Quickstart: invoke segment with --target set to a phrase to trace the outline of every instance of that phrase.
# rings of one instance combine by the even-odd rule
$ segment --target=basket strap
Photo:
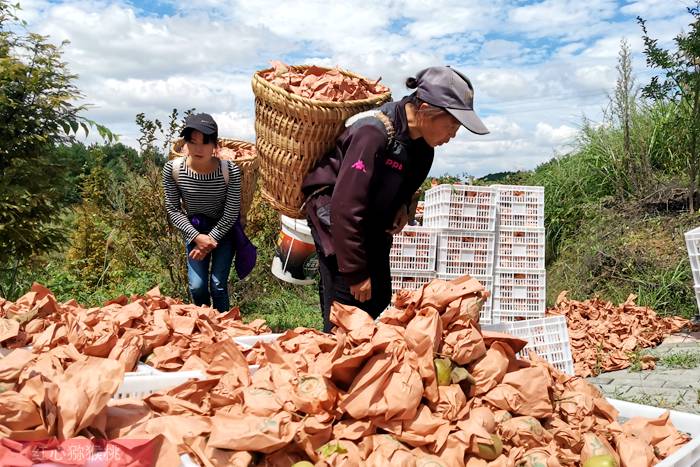
[[[377,119],[384,125],[390,143],[395,136],[395,130],[393,124],[389,118],[385,113],[380,110],[376,109],[371,110],[365,111],[354,115],[346,120],[345,125],[346,127],[350,127],[356,122],[364,118],[372,117]]]
[[[179,176],[180,170],[186,160],[186,156],[181,156],[173,160],[172,165],[172,177],[175,183],[178,187]],[[180,197],[180,202],[182,209],[187,213],[187,209],[184,197]]]
[[[375,116],[384,126],[386,130],[388,138],[390,143],[394,139],[395,135],[395,130],[393,124],[389,118],[384,112],[378,111]]]
[[[361,112],[352,116],[346,120],[345,125],[346,127],[350,127],[356,122],[364,118],[372,117],[377,119],[384,125],[388,138],[387,146],[388,148],[395,136],[395,130],[391,121],[387,115],[381,111],[373,108],[372,110]],[[308,200],[329,189],[330,189],[330,186],[324,186],[317,189],[308,196],[305,199],[300,209],[303,210],[307,204]]]
[[[229,183],[229,167],[226,160],[222,159],[220,161],[220,165],[225,184],[227,187]]]
[[[185,160],[186,156],[182,156],[173,160],[172,167],[172,177],[175,182],[176,185],[178,185],[179,177],[179,173],[182,166]]]

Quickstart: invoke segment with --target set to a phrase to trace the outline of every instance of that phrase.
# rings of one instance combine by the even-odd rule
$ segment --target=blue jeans
[[[188,255],[197,245],[193,242],[186,246],[188,269],[189,288],[194,304],[199,306],[206,305],[211,305],[220,312],[227,312],[230,308],[230,303],[227,285],[234,254],[233,235],[229,232],[222,238],[217,247],[202,260],[194,260]]]

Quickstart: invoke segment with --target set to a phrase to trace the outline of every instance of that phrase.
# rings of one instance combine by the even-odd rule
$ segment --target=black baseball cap
[[[184,136],[185,131],[187,128],[197,130],[206,135],[210,135],[218,133],[218,127],[211,115],[204,113],[189,115],[185,120],[185,124],[179,136]]]
[[[443,108],[453,116],[466,128],[473,133],[481,135],[487,134],[490,132],[474,111],[473,106],[474,89],[469,79],[458,71],[448,66],[437,66],[424,69],[416,75],[416,97],[422,101],[437,107]]]

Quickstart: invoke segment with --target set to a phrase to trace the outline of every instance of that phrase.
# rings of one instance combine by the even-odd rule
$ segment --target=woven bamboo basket
[[[264,79],[261,74],[271,70],[267,69],[254,73],[252,81],[252,86],[255,97],[255,114],[256,146],[261,162],[262,186],[261,193],[264,199],[270,203],[274,209],[286,216],[297,219],[306,217],[300,210],[304,200],[301,190],[303,179],[318,160],[332,148],[343,126],[346,119],[357,113],[377,107],[390,100],[392,95],[388,92],[366,99],[342,102],[318,101],[292,94]],[[347,71],[341,70],[344,75],[364,79],[360,76]],[[308,66],[292,66],[291,69],[298,71],[304,70]]]
[[[254,155],[242,156],[234,158],[233,161],[237,164],[241,171],[241,205],[240,218],[244,222],[251,206],[257,183],[257,179],[260,165],[260,160],[256,150]],[[219,144],[223,147],[229,148],[235,151],[242,149],[255,149],[254,144],[249,142],[231,139],[219,138]],[[169,155],[169,159],[184,156],[182,150],[185,142],[184,139],[178,139],[173,145]]]

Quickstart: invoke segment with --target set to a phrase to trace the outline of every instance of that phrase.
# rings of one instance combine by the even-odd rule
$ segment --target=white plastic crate
[[[479,320],[480,324],[491,324],[492,320],[492,307],[493,285],[493,276],[478,276],[474,275],[472,277],[478,280],[485,288],[489,292],[489,296],[482,306]],[[437,273],[437,279],[451,280],[463,276],[461,275],[450,275]]]
[[[6,356],[16,349],[17,348],[11,348],[1,347],[0,345],[0,357],[4,357]],[[29,346],[25,346],[27,347],[20,347],[24,349],[31,352],[32,350],[33,349]]]
[[[524,319],[544,318],[546,302],[546,274],[545,270],[533,271],[525,271],[496,269],[494,276],[494,291],[492,305],[492,319],[494,323]]]
[[[123,377],[128,378],[136,376],[158,374],[162,372],[142,362],[138,362],[135,370],[130,372],[125,372]],[[0,347],[0,357],[4,357],[16,349],[9,349],[4,347]],[[28,351],[32,351],[32,346],[27,346],[22,348]]]
[[[436,278],[436,272],[412,272],[392,271],[392,292],[394,293],[400,290],[405,289],[414,290],[419,288]]]
[[[525,269],[544,269],[545,265],[545,228],[503,227],[498,230],[496,246],[496,262],[495,267],[500,268],[520,270]]]
[[[175,387],[192,379],[200,380],[205,378],[205,374],[200,371],[195,370],[191,371],[165,372],[160,372],[156,374],[147,374],[135,375],[125,379],[122,383],[113,397],[114,399],[133,398],[143,398],[153,393],[161,390]],[[249,371],[252,375],[259,369],[259,365],[248,365]]]
[[[142,362],[138,362],[135,370],[130,372],[125,372],[123,377],[130,377],[144,375],[149,375],[158,374],[162,372]],[[11,349],[0,347],[0,356],[4,357],[16,349]],[[22,348],[28,351],[32,351],[32,347],[28,346]]]
[[[544,187],[536,186],[496,185],[492,185],[497,191],[497,199],[498,221],[500,227],[544,227]]]
[[[418,226],[407,226],[400,233],[393,236],[393,242],[390,254],[390,264],[391,270],[404,271],[435,271],[435,266],[438,237],[438,231],[434,229]]]
[[[113,398],[118,399],[129,398],[143,398],[157,391],[174,387],[179,385],[191,379],[204,379],[203,373],[199,371],[180,371],[169,373],[162,372],[158,374],[145,375],[139,375],[124,379]]]
[[[684,234],[691,267],[694,279],[695,286],[700,286],[700,228],[696,228]]]
[[[142,362],[138,362],[137,366],[135,370],[131,372],[127,372],[123,375],[126,377],[133,377],[143,375],[150,375],[163,373],[155,368]]]
[[[574,375],[574,364],[570,347],[566,318],[562,316],[553,316],[544,318],[510,322],[503,322],[482,327],[483,329],[506,333],[529,341],[519,355],[525,357],[528,350],[532,350],[559,370],[570,375]]]
[[[496,210],[496,191],[490,187],[462,185],[439,185],[426,192],[425,197],[424,226],[428,227],[464,230],[489,231],[495,230]]]
[[[489,276],[493,274],[495,243],[495,235],[490,232],[464,232],[444,231],[439,234],[437,270],[439,274],[455,277],[467,274],[474,276]]]
[[[691,436],[691,440],[671,455],[654,466],[656,467],[695,467],[700,466],[700,415],[676,411],[672,410],[668,410],[672,424],[680,431],[686,433]],[[611,399],[607,400],[618,410],[620,415],[620,419],[626,420],[634,417],[657,418],[667,411],[667,409],[642,405],[625,401]]]
[[[259,342],[263,342],[267,343],[272,342],[278,339],[283,333],[271,333],[269,334],[265,334],[249,336],[241,336],[233,338],[234,342],[245,349],[252,348],[255,344]]]

